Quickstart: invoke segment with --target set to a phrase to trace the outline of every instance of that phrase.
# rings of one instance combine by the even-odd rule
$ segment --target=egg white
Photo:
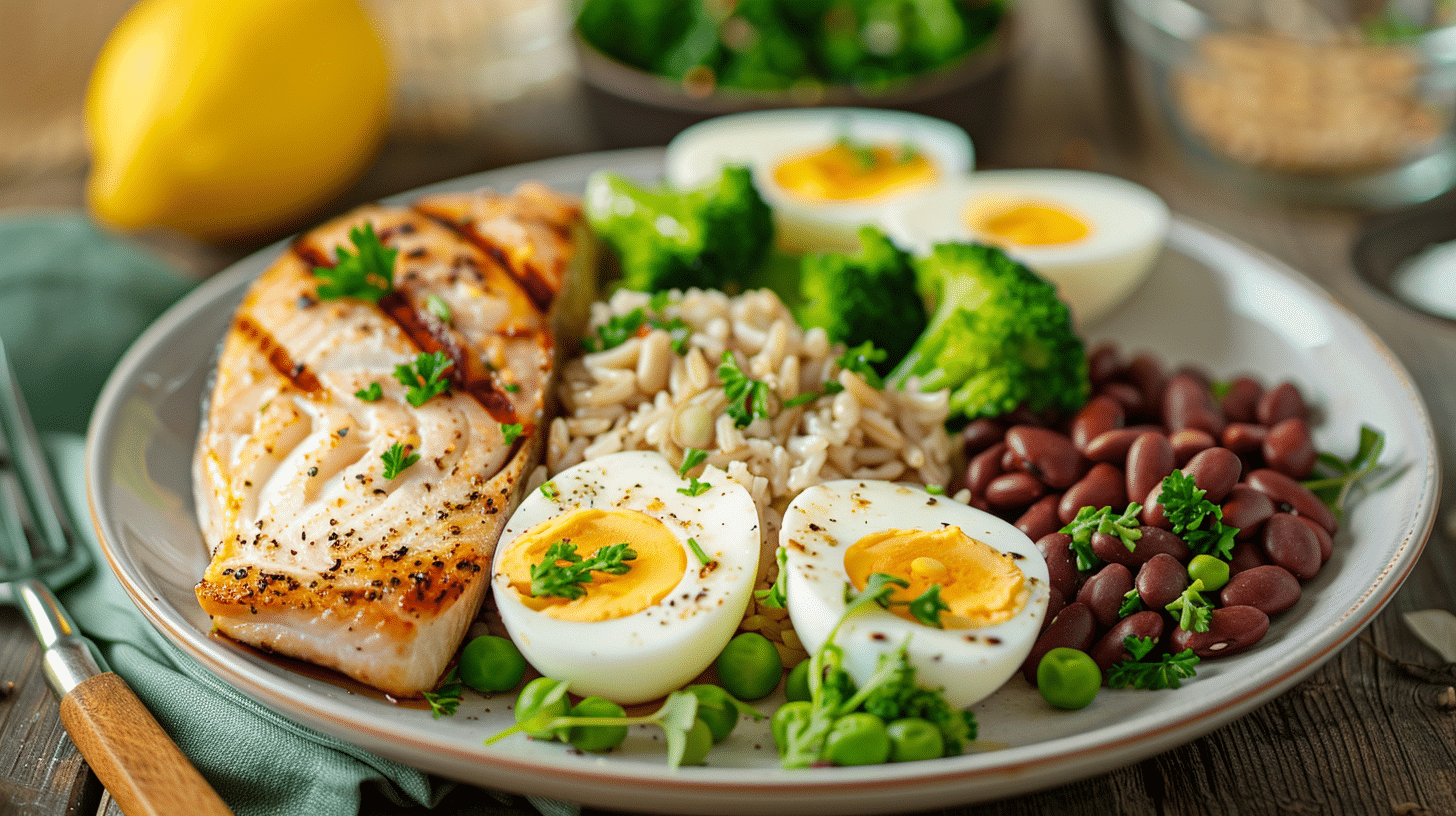
[[[946,181],[916,199],[885,208],[880,215],[883,228],[900,247],[917,255],[927,255],[935,243],[965,241],[995,244],[1056,286],[1080,327],[1088,325],[1120,303],[1146,278],[1164,243],[1170,220],[1169,208],[1160,197],[1138,184],[1110,175],[1074,170],[1039,169],[983,171]],[[1083,239],[1058,245],[1028,246],[1001,243],[994,237],[975,232],[963,218],[968,207],[992,203],[1045,203],[1073,214],[1091,229]]]
[[[964,130],[944,120],[901,111],[852,108],[807,108],[753,112],[717,117],[689,127],[672,139],[666,148],[665,167],[668,183],[678,187],[693,187],[715,180],[725,164],[750,165],[757,189],[774,210],[778,245],[789,252],[852,251],[858,247],[857,230],[863,225],[875,222],[879,209],[892,202],[912,200],[935,185],[931,184],[865,199],[829,202],[809,202],[788,192],[774,180],[774,169],[785,159],[799,153],[831,145],[845,134],[857,142],[911,144],[935,163],[941,180],[966,174],[973,166],[973,145]]]
[[[542,674],[568,683],[573,694],[598,695],[623,705],[656,699],[688,683],[710,665],[737,629],[753,590],[760,549],[757,510],[747,490],[711,465],[699,479],[713,486],[701,495],[689,497],[676,491],[688,484],[658,452],[634,451],[607,455],[580,464],[554,475],[555,500],[538,490],[528,494],[506,525],[496,552],[492,573],[495,602],[510,636],[530,664]],[[559,621],[525,606],[499,567],[503,555],[521,534],[541,522],[578,508],[616,508],[640,511],[663,522],[683,546],[687,562],[681,582],[660,602],[632,615],[598,622]],[[706,570],[687,545],[692,537],[717,568]]]
[[[806,489],[787,507],[779,540],[787,552],[787,604],[796,633],[811,652],[821,647],[846,608],[845,591],[849,578],[843,562],[846,549],[868,534],[887,529],[939,530],[944,524],[958,526],[968,536],[1012,556],[1024,574],[1029,597],[1025,605],[1013,618],[994,625],[967,629],[938,629],[901,618],[874,604],[860,610],[840,626],[834,641],[845,653],[844,667],[859,684],[865,682],[874,671],[879,655],[892,652],[907,642],[907,655],[921,686],[942,689],[947,702],[958,708],[968,706],[991,694],[1014,674],[1034,645],[1047,609],[1049,590],[1047,565],[1032,542],[1011,524],[999,518],[914,486],[864,480],[839,480]]]

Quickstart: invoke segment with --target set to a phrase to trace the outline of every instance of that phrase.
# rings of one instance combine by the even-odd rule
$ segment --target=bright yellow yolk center
[[[1009,206],[979,207],[969,208],[964,215],[967,225],[974,231],[995,241],[1027,246],[1046,246],[1070,243],[1080,240],[1090,233],[1090,227],[1075,215],[1059,208],[1039,203],[1017,203]]]
[[[950,526],[935,531],[892,529],[870,534],[849,547],[844,556],[845,566],[853,586],[862,590],[872,574],[885,573],[907,580],[910,586],[894,590],[890,611],[909,620],[916,620],[906,604],[925,593],[933,583],[941,585],[940,598],[951,609],[941,614],[941,624],[949,630],[992,625],[1012,618],[1023,608],[1029,597],[1023,573],[1011,557],[967,535],[958,527]]]
[[[675,535],[660,520],[634,510],[588,508],[569,511],[534,526],[515,540],[503,556],[499,566],[526,606],[556,619],[580,622],[594,622],[629,616],[663,600],[682,579],[687,563],[686,551]],[[560,540],[575,545],[577,554],[586,560],[599,549],[624,542],[636,553],[636,558],[622,562],[630,568],[621,575],[593,570],[590,581],[581,585],[586,594],[574,599],[548,595],[531,596],[531,567],[543,563],[547,549]]]
[[[844,201],[870,198],[906,188],[933,182],[939,175],[937,168],[923,153],[908,150],[898,145],[850,145],[842,142],[792,156],[781,163],[774,170],[774,179],[781,188],[800,198],[818,201]]]

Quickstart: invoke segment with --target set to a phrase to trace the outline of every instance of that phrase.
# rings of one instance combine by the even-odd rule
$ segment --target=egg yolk
[[[884,573],[907,580],[909,587],[897,587],[891,598],[890,612],[909,620],[916,621],[907,605],[936,584],[940,585],[940,599],[951,608],[940,615],[943,628],[960,629],[992,625],[1012,618],[1024,607],[1029,597],[1024,574],[1011,557],[966,534],[958,527],[948,526],[934,531],[898,529],[879,531],[866,536],[848,548],[844,557],[844,563],[852,584],[862,590],[872,574]]]
[[[1046,246],[1071,243],[1085,238],[1091,231],[1088,225],[1074,214],[1050,205],[1032,202],[1022,202],[1009,205],[968,208],[964,216],[967,224],[973,231],[993,241],[1028,246]]]
[[[498,568],[508,579],[524,605],[550,617],[566,621],[593,622],[629,616],[660,602],[677,586],[685,572],[687,557],[681,542],[660,520],[634,510],[589,508],[573,510],[547,520],[520,534],[502,557]],[[629,567],[622,575],[592,570],[589,582],[581,584],[586,593],[574,599],[550,595],[531,595],[531,567],[543,563],[547,550],[558,541],[575,545],[577,554],[586,560],[599,549],[624,542],[636,553],[636,558],[621,562]]]
[[[786,191],[804,199],[820,201],[845,201],[869,198],[935,181],[939,174],[935,164],[922,153],[897,145],[861,145],[841,141],[829,146],[794,155],[777,165],[773,174],[774,181]]]

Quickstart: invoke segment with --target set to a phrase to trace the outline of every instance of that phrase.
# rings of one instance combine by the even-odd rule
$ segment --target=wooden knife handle
[[[109,672],[90,677],[71,690],[60,702],[60,716],[64,727],[104,786],[127,816],[161,816],[184,813],[194,816],[232,816],[229,809],[121,678]]]

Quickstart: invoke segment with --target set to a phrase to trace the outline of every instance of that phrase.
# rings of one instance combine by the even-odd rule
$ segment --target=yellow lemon
[[[92,159],[86,200],[99,221],[121,228],[172,227],[204,240],[221,242],[261,236],[293,225],[329,201],[360,174],[376,152],[387,124],[390,78],[384,44],[357,0],[140,0],[112,32],[94,68],[86,100],[86,125]]]

